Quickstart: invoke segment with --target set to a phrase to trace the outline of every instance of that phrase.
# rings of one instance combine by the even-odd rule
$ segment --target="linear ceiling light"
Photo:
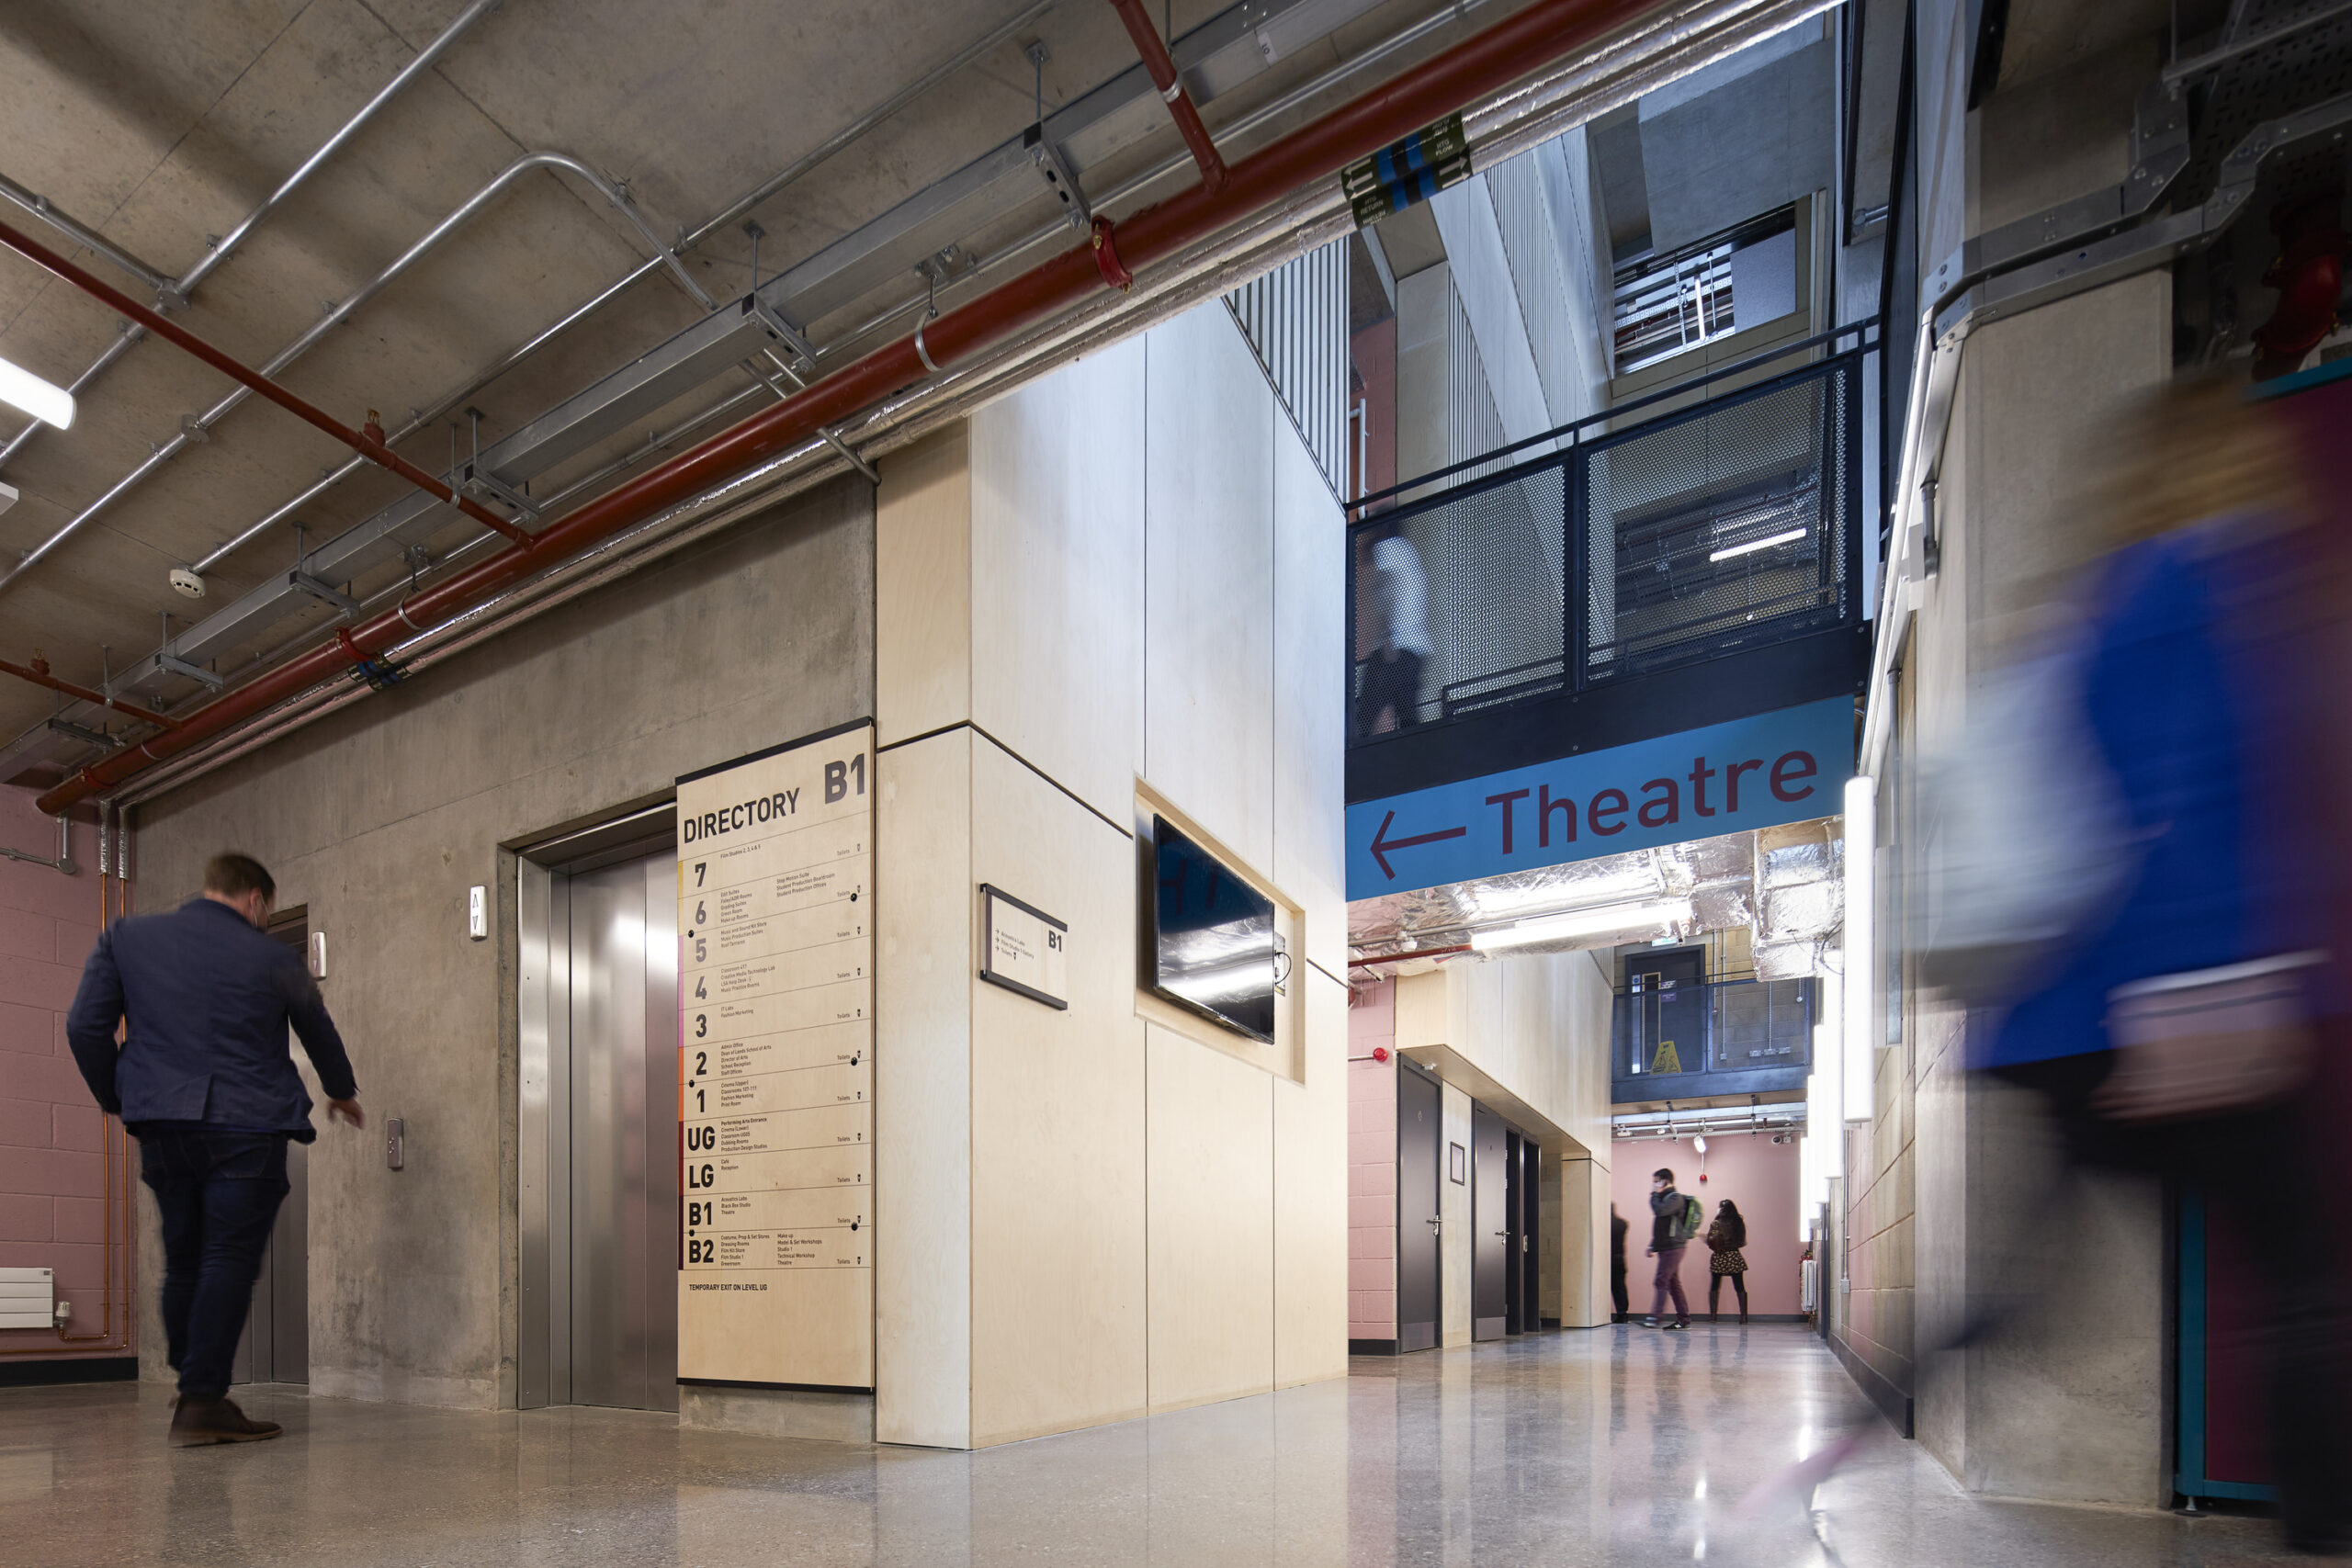
[[[1473,931],[1470,939],[1474,950],[1485,952],[1690,920],[1693,911],[1689,899],[1672,899],[1602,906],[1528,920],[1493,930]]]
[[[1803,526],[1756,540],[1713,551],[1709,558],[1711,563],[1718,562],[1803,538],[1806,531]]]
[[[42,423],[59,430],[70,428],[75,415],[75,400],[70,392],[4,358],[0,358],[0,400]]]

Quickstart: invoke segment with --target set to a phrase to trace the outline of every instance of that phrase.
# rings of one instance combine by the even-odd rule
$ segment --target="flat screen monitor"
[[[1153,817],[1155,884],[1151,897],[1153,987],[1158,994],[1256,1040],[1273,1042],[1278,958],[1273,902],[1160,817]]]

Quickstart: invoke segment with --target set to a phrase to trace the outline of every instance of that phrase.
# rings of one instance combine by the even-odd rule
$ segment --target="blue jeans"
[[[141,1134],[141,1179],[155,1192],[166,1265],[162,1301],[169,1364],[179,1372],[179,1390],[185,1398],[218,1398],[226,1394],[260,1263],[279,1205],[288,1192],[286,1134],[232,1133],[192,1128],[151,1128]]]

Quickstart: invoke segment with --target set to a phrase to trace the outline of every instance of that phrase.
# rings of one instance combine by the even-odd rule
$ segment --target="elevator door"
[[[1435,1079],[1399,1060],[1397,1075],[1397,1348],[1399,1353],[1433,1348],[1439,1342],[1441,1247],[1439,1230],[1442,1134],[1440,1089]]]
[[[232,1382],[307,1383],[307,1145],[288,1141],[287,1168],[288,1190],[278,1210],[259,1266],[244,1328],[232,1366]],[[266,927],[269,935],[300,953],[308,946],[307,905],[279,912]],[[322,1104],[313,1110],[313,1123],[322,1126],[329,1119]],[[288,1053],[300,1053],[289,1029]]]
[[[573,874],[569,882],[570,1404],[674,1411],[678,1407],[676,1376],[678,1231],[676,880],[674,854],[665,853]]]
[[[1510,1178],[1506,1146],[1507,1130],[1501,1117],[1485,1107],[1474,1104],[1471,1161],[1473,1168],[1472,1313],[1474,1341],[1501,1338],[1508,1331],[1506,1259],[1512,1229],[1510,1213]]]

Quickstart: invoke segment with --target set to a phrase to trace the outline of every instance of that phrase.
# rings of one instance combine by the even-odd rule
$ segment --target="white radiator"
[[[46,1268],[0,1268],[0,1329],[30,1328],[47,1329],[54,1326],[53,1269]]]

